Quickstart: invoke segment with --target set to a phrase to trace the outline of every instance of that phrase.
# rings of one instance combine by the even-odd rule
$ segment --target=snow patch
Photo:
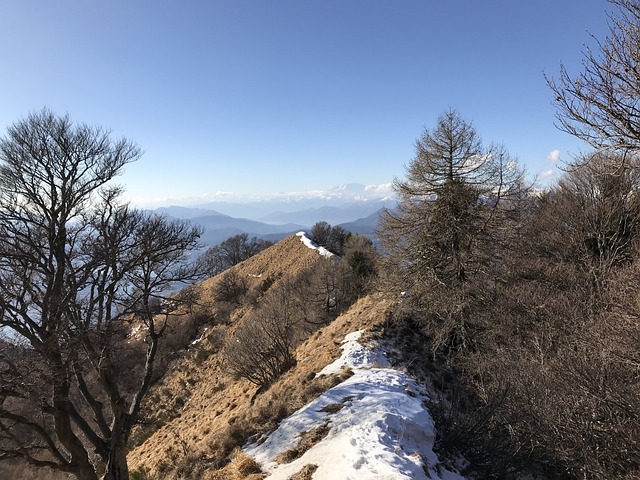
[[[335,255],[324,247],[319,246],[306,236],[306,232],[302,231],[296,234],[307,247],[314,250],[318,250],[321,256],[331,257]]]
[[[433,450],[435,431],[433,421],[424,404],[428,398],[413,378],[402,372],[389,368],[389,363],[379,349],[368,350],[359,343],[362,334],[360,330],[346,336],[342,345],[343,352],[340,358],[323,369],[320,374],[336,373],[344,366],[351,368],[355,374],[281,422],[280,426],[261,444],[252,444],[245,447],[245,451],[256,459],[272,480],[287,479],[308,464],[317,464],[318,468],[313,475],[314,480],[346,479],[369,479],[464,480],[459,474],[443,468]],[[301,435],[325,423],[329,426],[329,433],[299,458],[287,464],[277,464],[274,459],[277,455],[296,446]]]
[[[363,332],[357,331],[346,335],[342,343],[342,347],[343,351],[342,356],[319,372],[318,375],[328,375],[340,373],[343,367],[360,368],[368,368],[372,366],[387,368],[391,366],[383,352],[379,350],[370,350],[366,348],[358,342]]]
[[[192,341],[190,345],[192,346],[197,344],[203,340],[208,329],[208,327],[205,327],[205,328],[200,336],[193,341]]]

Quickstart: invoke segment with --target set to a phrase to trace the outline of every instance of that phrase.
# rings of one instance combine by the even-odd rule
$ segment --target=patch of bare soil
[[[302,433],[297,444],[294,448],[279,453],[274,459],[277,463],[282,464],[290,463],[299,458],[311,448],[322,440],[322,439],[328,435],[330,428],[328,420],[318,427],[306,432]]]

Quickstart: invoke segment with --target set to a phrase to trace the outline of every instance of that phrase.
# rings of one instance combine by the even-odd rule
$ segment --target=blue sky
[[[404,175],[404,167],[413,158],[415,141],[446,109],[455,108],[474,125],[486,143],[503,142],[533,175],[553,171],[543,182],[558,176],[556,166],[546,158],[555,150],[566,161],[586,146],[554,127],[554,108],[542,73],[557,77],[561,60],[573,73],[579,70],[584,43],[594,45],[589,33],[603,39],[607,31],[605,12],[612,9],[606,0],[322,0],[97,1],[77,0],[3,0],[0,18],[0,130],[44,105],[77,121],[108,127],[116,137],[126,136],[140,145],[146,154],[119,179],[134,201],[212,195],[218,192],[265,194],[330,188],[345,183],[382,184]]]

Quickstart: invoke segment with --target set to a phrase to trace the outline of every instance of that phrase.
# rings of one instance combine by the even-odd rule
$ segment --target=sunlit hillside
[[[346,335],[355,331],[369,332],[384,322],[389,301],[378,295],[361,299],[350,310],[313,334],[295,350],[296,365],[264,392],[257,393],[257,387],[246,380],[235,380],[228,374],[220,348],[226,335],[231,335],[235,327],[262,299],[257,299],[254,305],[243,305],[236,308],[226,324],[202,325],[198,338],[174,361],[166,375],[154,386],[145,405],[148,422],[160,428],[146,426],[141,428],[136,441],[141,444],[132,450],[128,458],[134,474],[144,474],[151,478],[198,478],[227,478],[215,476],[214,471],[225,466],[235,454],[234,450],[248,441],[268,434],[275,429],[283,418],[312,401],[326,390],[350,376],[352,372],[348,369],[321,376],[315,375],[341,355],[340,344]],[[333,260],[308,247],[298,236],[292,236],[233,268],[232,272],[258,284],[267,278],[277,278],[268,291],[276,290],[279,282],[304,274],[312,265]],[[222,275],[202,282],[198,287],[200,302],[206,305]]]

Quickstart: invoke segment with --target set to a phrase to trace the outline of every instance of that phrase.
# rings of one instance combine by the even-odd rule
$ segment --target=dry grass
[[[318,469],[318,465],[312,464],[306,464],[300,471],[293,475],[288,478],[288,480],[312,480],[313,473]]]
[[[203,476],[203,480],[260,480],[268,476],[263,473],[259,465],[254,459],[239,449],[235,449],[233,453],[230,463],[221,469],[207,473]]]
[[[335,413],[340,410],[344,407],[344,403],[332,403],[334,404],[329,404],[319,410],[321,412],[329,413],[331,414]]]
[[[342,399],[340,403],[335,403],[329,404],[320,409],[319,412],[323,412],[332,414],[337,412],[343,408],[347,402],[351,401],[355,397],[351,396],[347,396]]]
[[[293,448],[280,453],[275,457],[275,461],[280,464],[290,463],[299,458],[307,451],[326,437],[330,430],[329,422],[324,422],[324,423],[310,431],[304,432],[301,435],[298,444]]]

